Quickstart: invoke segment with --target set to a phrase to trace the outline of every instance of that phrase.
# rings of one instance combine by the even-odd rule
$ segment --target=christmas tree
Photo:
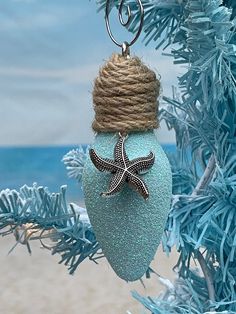
[[[179,277],[173,284],[166,280],[167,291],[157,298],[144,298],[136,293],[132,295],[153,313],[236,313],[236,238],[235,217],[236,195],[236,97],[235,73],[236,69],[235,20],[236,5],[233,0],[226,1],[214,0],[142,0],[145,11],[144,29],[146,45],[154,40],[158,49],[168,49],[168,57],[172,57],[174,63],[185,65],[185,73],[179,78],[179,92],[174,94],[172,99],[163,96],[163,104],[160,113],[160,118],[165,121],[169,129],[175,129],[177,152],[169,157],[172,164],[173,180],[173,195],[172,204],[162,242],[164,251],[168,254],[174,246],[180,254],[176,269]],[[32,187],[23,186],[19,191],[3,190],[0,195],[0,228],[4,235],[14,233],[18,242],[26,243],[30,251],[29,241],[33,236],[41,241],[49,237],[53,242],[53,254],[59,253],[62,257],[61,262],[68,266],[71,274],[86,257],[95,261],[103,256],[85,211],[74,204],[67,204],[64,185],[59,193],[50,193],[46,188],[35,185]],[[63,158],[70,175],[80,181],[87,152],[80,148],[70,152]],[[135,0],[126,1],[135,15],[129,27],[130,31],[135,31],[139,18]],[[98,4],[100,9],[104,9],[105,1],[101,0]]]

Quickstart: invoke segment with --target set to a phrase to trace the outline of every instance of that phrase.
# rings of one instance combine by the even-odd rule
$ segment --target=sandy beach
[[[29,255],[25,246],[19,245],[15,248],[11,254],[7,255],[9,251],[15,243],[13,236],[8,236],[4,238],[0,238],[1,242],[0,267],[1,284],[0,309],[0,314],[63,314],[67,313],[74,314],[126,314],[128,310],[133,314],[138,314],[151,313],[142,308],[144,307],[132,298],[130,291],[135,290],[144,295],[150,295],[155,297],[163,288],[158,281],[157,276],[153,275],[152,278],[144,281],[146,287],[145,289],[139,281],[132,283],[127,283],[117,277],[105,259],[101,260],[98,265],[90,261],[84,262],[73,276],[69,275],[67,269],[64,265],[59,265],[60,256],[51,256],[50,251],[40,248],[39,243],[31,243],[32,255]],[[161,275],[170,278],[175,278],[172,269],[177,257],[168,258],[159,250],[152,264],[153,268]]]

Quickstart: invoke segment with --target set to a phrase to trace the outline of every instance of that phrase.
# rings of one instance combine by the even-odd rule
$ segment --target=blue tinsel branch
[[[27,244],[29,249],[29,240],[34,239],[38,239],[43,241],[46,236],[52,240],[52,254],[61,253],[61,262],[69,267],[70,273],[73,273],[77,267],[85,258],[89,258],[94,261],[101,255],[96,254],[100,248],[98,244],[87,216],[79,207],[74,204],[68,205],[66,201],[66,187],[62,185],[60,193],[50,193],[47,188],[41,187],[34,184],[33,187],[23,186],[19,192],[15,191],[5,190],[0,193],[0,234],[4,235],[12,233],[16,235],[18,243]],[[22,232],[19,238],[19,230]]]

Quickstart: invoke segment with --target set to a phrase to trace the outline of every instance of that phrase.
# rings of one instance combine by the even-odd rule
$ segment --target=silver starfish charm
[[[126,137],[119,134],[119,139],[115,147],[114,152],[114,160],[106,158],[99,157],[96,153],[94,149],[89,150],[90,157],[92,161],[96,168],[100,171],[107,171],[113,174],[109,187],[109,191],[101,193],[102,196],[110,196],[120,191],[126,182],[130,185],[139,193],[146,199],[149,197],[149,192],[147,187],[144,181],[139,178],[138,174],[146,172],[153,166],[155,160],[155,156],[152,152],[146,157],[142,157],[136,158],[130,161],[126,153],[125,149],[124,144]]]

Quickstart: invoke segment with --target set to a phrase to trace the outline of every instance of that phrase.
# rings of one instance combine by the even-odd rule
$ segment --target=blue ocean
[[[58,192],[61,185],[67,185],[67,200],[76,202],[82,205],[83,203],[83,193],[80,184],[74,179],[68,178],[66,169],[62,161],[63,156],[71,150],[77,148],[74,146],[58,146],[54,147],[0,147],[0,190],[3,190],[7,188],[19,190],[19,188],[25,184],[30,186],[35,182],[41,186],[47,186],[51,192]],[[169,153],[174,152],[176,146],[168,144],[163,146],[164,150]]]

